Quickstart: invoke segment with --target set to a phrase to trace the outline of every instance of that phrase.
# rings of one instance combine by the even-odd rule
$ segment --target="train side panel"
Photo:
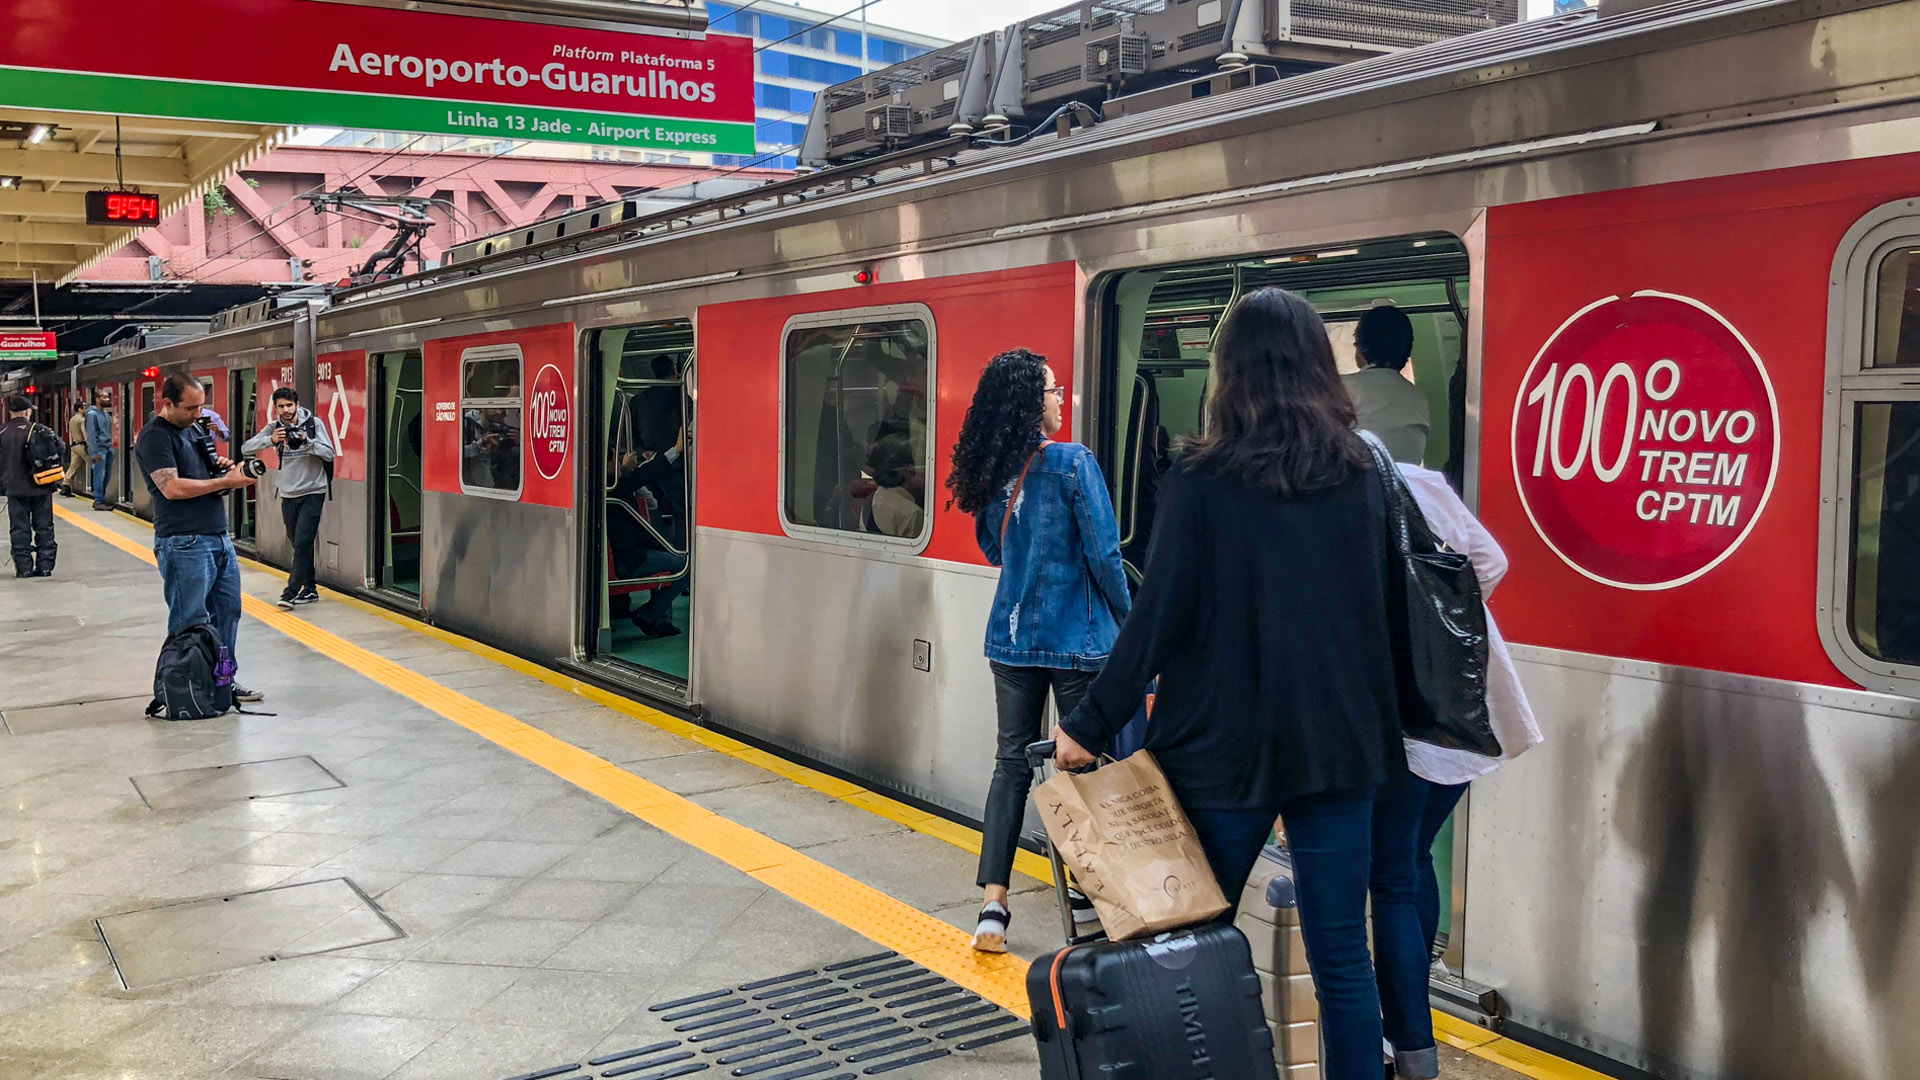
[[[1047,355],[1060,382],[1071,387],[1081,282],[1073,264],[1053,265],[706,306],[699,311],[695,695],[716,721],[974,817],[982,812],[992,753],[991,680],[981,649],[996,576],[978,551],[972,517],[947,507],[945,484],[951,452],[981,369],[998,352],[1021,346]],[[782,332],[797,315],[921,305],[933,318],[935,395],[924,505],[934,524],[923,552],[863,545],[860,534],[791,536],[781,517],[782,394],[787,362]],[[930,666],[916,669],[916,642]]]
[[[1491,603],[1514,647],[1548,743],[1476,785],[1469,812],[1466,974],[1504,990],[1520,1022],[1668,1077],[1885,1079],[1920,1075],[1920,1030],[1906,1020],[1920,983],[1920,898],[1911,865],[1920,800],[1920,706],[1858,689],[1835,666],[1820,642],[1818,590],[1830,268],[1845,233],[1870,209],[1920,192],[1920,159],[1911,156],[1774,171],[1508,207],[1489,212],[1479,469],[1481,515],[1505,547],[1512,569]]]
[[[557,324],[427,341],[423,349],[424,411],[421,587],[423,607],[432,621],[479,636],[528,655],[572,658],[577,579],[573,418],[575,354],[573,325]]]

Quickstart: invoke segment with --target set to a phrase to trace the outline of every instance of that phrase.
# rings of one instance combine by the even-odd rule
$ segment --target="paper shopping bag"
[[[1076,884],[1092,901],[1110,940],[1120,941],[1203,922],[1225,912],[1229,905],[1209,867],[1199,840],[1152,755],[1143,750],[1087,773],[1057,773],[1037,788],[1034,797],[1050,839]]]

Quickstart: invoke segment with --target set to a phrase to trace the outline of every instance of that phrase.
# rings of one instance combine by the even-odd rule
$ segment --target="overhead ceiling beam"
[[[12,262],[33,263],[76,263],[91,252],[82,247],[62,244],[30,244],[0,243],[0,263]]]
[[[90,154],[0,149],[0,176],[13,175],[32,180],[101,184],[111,186],[117,182],[115,158],[109,154]],[[127,156],[124,160],[124,181],[131,185],[187,187],[190,179],[186,162],[178,158]]]
[[[255,139],[274,129],[254,124],[176,119],[124,116],[119,118],[122,137],[130,139],[137,135],[193,136],[241,140]],[[21,123],[47,123],[72,131],[101,132],[110,141],[114,126],[114,116],[89,113],[70,113],[12,108],[0,108],[0,120]]]
[[[66,222],[0,222],[0,245],[15,244],[66,244],[92,247],[104,245],[115,238],[120,230],[114,227],[97,227],[65,223]]]
[[[85,197],[83,193],[0,190],[0,216],[18,216],[42,220],[61,220],[84,221],[86,217]]]

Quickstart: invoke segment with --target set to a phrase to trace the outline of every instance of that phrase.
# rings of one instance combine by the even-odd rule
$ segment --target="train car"
[[[261,419],[272,384],[309,376],[343,449],[318,560],[323,581],[654,701],[965,819],[981,812],[993,743],[992,685],[980,648],[995,578],[941,487],[976,373],[1003,347],[1042,351],[1073,394],[1069,436],[1100,454],[1134,561],[1151,533],[1153,478],[1201,419],[1213,327],[1238,295],[1269,284],[1295,289],[1319,307],[1350,365],[1352,323],[1369,305],[1396,303],[1416,322],[1414,378],[1436,418],[1427,463],[1452,470],[1512,560],[1493,602],[1549,741],[1475,786],[1451,844],[1449,961],[1504,1002],[1490,1023],[1599,1057],[1612,1070],[1700,1080],[1903,1080],[1920,1074],[1920,878],[1920,588],[1909,560],[1920,459],[1920,0],[1703,0],[1537,21],[1000,146],[953,140],[772,185],[749,197],[559,238],[339,295],[329,306],[92,366],[78,376],[122,402],[121,445],[150,407],[154,372],[192,371],[226,396],[237,436]],[[236,512],[242,540],[269,562],[286,557],[269,476]],[[122,456],[115,497],[139,510],[145,494]],[[640,499],[631,470],[677,457]]]

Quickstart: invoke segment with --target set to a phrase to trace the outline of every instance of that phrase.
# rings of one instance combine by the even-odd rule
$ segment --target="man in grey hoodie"
[[[314,547],[324,504],[329,495],[335,448],[326,424],[300,405],[297,391],[283,386],[272,393],[273,422],[242,444],[242,455],[254,456],[271,447],[277,451],[279,463],[275,492],[280,497],[283,520],[294,551],[292,572],[277,606],[284,609],[318,600],[314,559]]]

